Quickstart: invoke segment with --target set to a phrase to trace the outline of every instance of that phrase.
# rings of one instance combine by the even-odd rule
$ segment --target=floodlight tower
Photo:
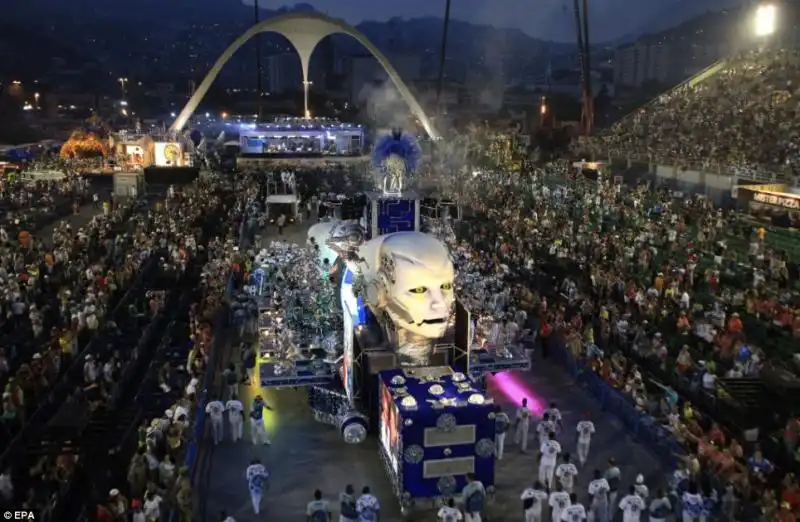
[[[594,118],[594,108],[592,90],[591,88],[590,63],[589,27],[588,0],[573,0],[573,6],[575,19],[581,78],[582,106],[581,117],[581,133],[588,136],[593,132]]]

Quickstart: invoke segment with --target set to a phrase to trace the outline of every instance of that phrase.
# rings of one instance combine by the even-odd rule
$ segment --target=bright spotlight
[[[755,18],[755,33],[757,37],[764,37],[769,36],[774,33],[777,19],[777,9],[775,5],[769,4],[761,5],[757,8]]]

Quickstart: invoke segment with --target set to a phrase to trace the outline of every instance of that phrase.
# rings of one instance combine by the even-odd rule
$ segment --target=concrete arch
[[[181,131],[198,106],[223,67],[236,51],[257,34],[267,32],[276,32],[287,38],[299,54],[302,70],[306,109],[308,98],[308,70],[312,52],[323,38],[332,34],[342,33],[351,36],[359,42],[379,61],[415,116],[419,119],[429,136],[435,138],[440,137],[420,105],[386,57],[357,29],[343,21],[320,13],[289,13],[259,23],[251,27],[231,44],[218,59],[171,126],[171,131]]]

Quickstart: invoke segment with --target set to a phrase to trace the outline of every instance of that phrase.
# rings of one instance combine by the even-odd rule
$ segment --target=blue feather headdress
[[[373,149],[372,160],[374,167],[381,167],[387,158],[395,154],[404,160],[407,174],[416,171],[420,156],[420,149],[414,137],[395,129],[391,134],[387,134],[379,138]]]

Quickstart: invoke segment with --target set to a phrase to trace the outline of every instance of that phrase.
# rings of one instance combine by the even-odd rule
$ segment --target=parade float
[[[494,483],[495,406],[485,393],[484,376],[491,372],[530,367],[522,350],[489,349],[476,343],[470,311],[456,295],[457,279],[448,236],[421,232],[420,198],[407,187],[415,168],[419,149],[411,137],[396,130],[376,143],[373,161],[376,190],[366,195],[361,219],[324,221],[309,227],[307,246],[273,243],[254,257],[256,267],[247,286],[257,304],[260,351],[259,378],[261,387],[308,386],[309,405],[318,421],[337,427],[346,443],[361,443],[371,432],[379,437],[380,456],[403,509],[434,504],[461,491],[470,472],[492,492]]]

